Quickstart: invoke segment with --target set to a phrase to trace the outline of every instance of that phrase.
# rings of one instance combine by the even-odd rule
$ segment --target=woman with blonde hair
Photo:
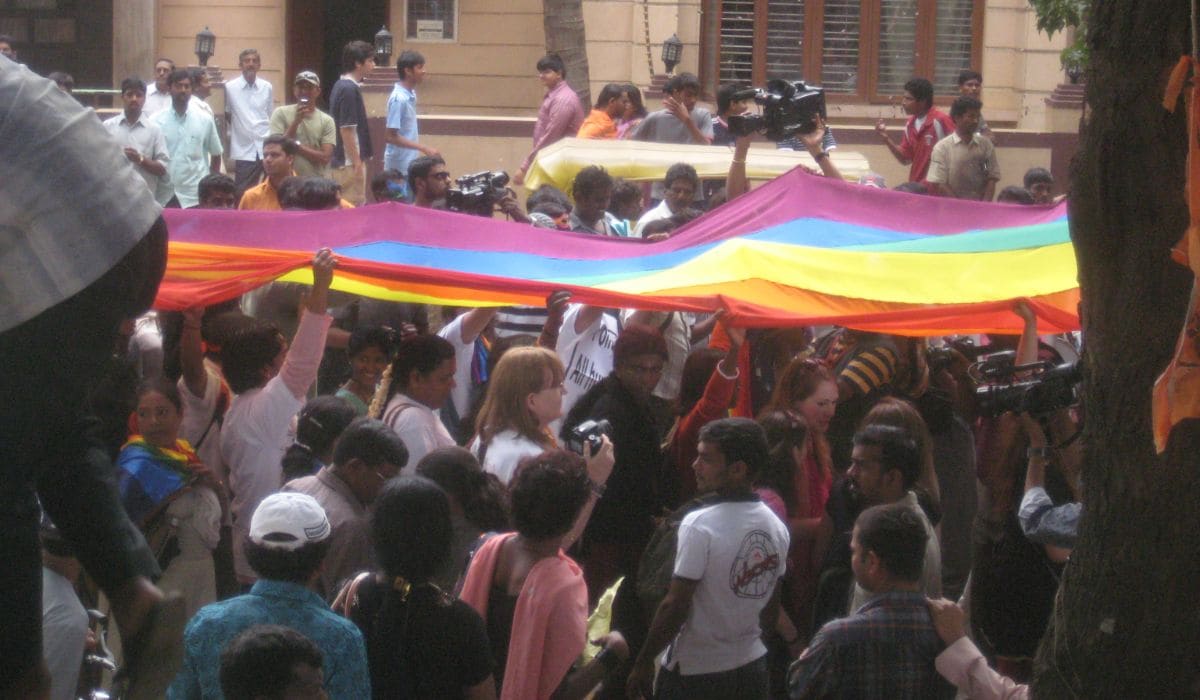
[[[520,347],[508,351],[499,362],[489,380],[486,395],[476,420],[476,435],[469,448],[477,456],[485,471],[494,474],[506,485],[511,481],[517,465],[522,458],[535,456],[558,445],[548,425],[562,415],[564,365],[553,351],[539,347]]]

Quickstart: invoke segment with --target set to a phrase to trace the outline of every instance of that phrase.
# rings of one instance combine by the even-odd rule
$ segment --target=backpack
[[[696,510],[723,502],[743,502],[760,500],[757,494],[722,495],[715,493],[709,493],[692,499],[667,515],[656,528],[643,553],[639,562],[636,583],[636,595],[650,620],[669,589],[673,575],[678,543],[678,529],[685,516]]]

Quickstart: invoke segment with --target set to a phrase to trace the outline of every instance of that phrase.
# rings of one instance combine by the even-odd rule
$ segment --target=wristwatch
[[[822,151],[813,156],[815,160],[821,160],[825,158],[829,158],[830,156],[829,151]]]

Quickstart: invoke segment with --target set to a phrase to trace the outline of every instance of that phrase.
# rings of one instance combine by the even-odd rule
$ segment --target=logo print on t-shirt
[[[775,543],[765,531],[755,530],[748,533],[741,544],[730,571],[730,585],[736,596],[744,598],[763,598],[769,596],[773,588],[780,562],[780,557]]]

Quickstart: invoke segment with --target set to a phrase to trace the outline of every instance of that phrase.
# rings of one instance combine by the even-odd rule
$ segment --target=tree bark
[[[1085,340],[1084,414],[1085,418],[1084,512],[1077,546],[1066,569],[1053,616],[1038,654],[1032,691],[1038,698],[1172,698],[1196,696],[1200,682],[1200,420],[1178,425],[1164,456],[1154,454],[1150,400],[1153,381],[1168,363],[1183,324],[1192,275],[1169,259],[1169,249],[1185,231],[1188,219],[1184,193],[1187,134],[1183,101],[1172,116],[1162,110],[1161,101],[1168,71],[1189,48],[1189,0],[1094,0],[1087,29],[1092,60],[1087,75],[1087,110],[1070,184],[1071,230],[1078,261]]]
[[[557,53],[564,61],[567,73],[566,78],[571,87],[578,93],[586,111],[590,109],[590,79],[586,45],[586,37],[582,6],[582,0],[543,0],[545,42],[547,53]]]

